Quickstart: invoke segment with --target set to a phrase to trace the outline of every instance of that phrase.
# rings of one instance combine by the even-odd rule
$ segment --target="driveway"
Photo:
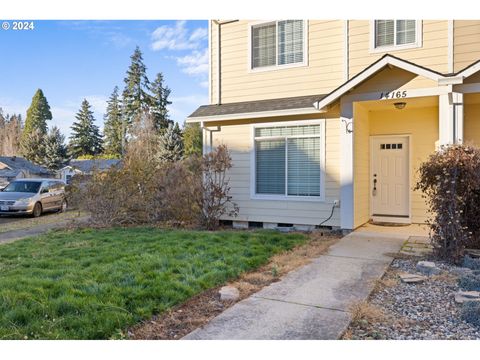
[[[266,339],[270,340],[339,339],[351,321],[350,306],[354,303],[366,300],[373,289],[377,280],[381,278],[393,259],[392,253],[397,253],[408,237],[365,232],[360,234],[355,232],[343,238],[330,248],[328,252],[307,265],[286,275],[281,281],[274,283],[248,298],[236,304],[215,318],[211,322],[187,335],[184,339],[200,340],[221,339]]]
[[[27,237],[39,235],[50,230],[64,227],[73,222],[82,222],[88,220],[88,215],[75,211],[68,211],[65,213],[46,213],[37,218],[25,217],[0,217],[0,244],[7,243],[22,239]]]

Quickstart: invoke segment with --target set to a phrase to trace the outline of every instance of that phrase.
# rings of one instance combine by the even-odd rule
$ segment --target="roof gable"
[[[386,68],[394,67],[403,70],[412,74],[415,76],[420,76],[437,82],[440,80],[445,78],[445,76],[438,72],[415,64],[388,54],[387,54],[344,83],[322,99],[315,102],[314,105],[319,110],[324,108],[344,95],[356,87],[357,87],[377,74]]]

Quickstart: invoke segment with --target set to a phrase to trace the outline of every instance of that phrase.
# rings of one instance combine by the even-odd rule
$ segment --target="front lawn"
[[[219,232],[184,231],[165,231],[148,228],[85,230],[54,232],[38,238],[23,240],[0,246],[0,339],[105,339],[122,337],[126,328],[157,313],[162,312],[204,290],[219,285],[267,262],[272,255],[291,248],[306,241],[306,237],[299,234],[285,234],[268,231],[246,232],[229,231]]]

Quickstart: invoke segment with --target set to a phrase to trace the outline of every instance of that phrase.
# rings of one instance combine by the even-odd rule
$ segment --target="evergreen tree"
[[[180,130],[177,123],[176,127],[170,124],[164,133],[160,135],[159,140],[159,151],[157,157],[160,162],[173,162],[181,160],[183,156],[183,144],[181,136],[178,131]]]
[[[98,127],[94,124],[95,120],[92,112],[90,109],[90,105],[86,99],[84,99],[80,109],[76,116],[77,121],[72,124],[72,133],[70,137],[69,150],[70,155],[74,158],[85,155],[98,155],[103,151],[102,140]]]
[[[27,159],[33,162],[33,163],[42,165],[45,157],[45,135],[39,130],[35,130],[24,136],[22,136],[22,155]]]
[[[186,122],[184,125],[183,134],[184,152],[185,156],[195,155],[202,156],[202,149],[203,145],[202,138],[202,131],[199,123],[187,124]]]
[[[10,116],[9,114],[4,115],[2,108],[0,108],[0,155],[7,156],[11,156],[18,155],[20,151],[20,140],[22,133],[22,119],[20,114],[14,114]]]
[[[58,170],[62,166],[65,161],[67,156],[67,152],[66,148],[64,144],[65,137],[61,133],[59,129],[55,125],[45,137],[44,156],[43,165],[51,170]]]
[[[29,160],[34,161],[31,157],[33,153],[33,149],[42,145],[31,143],[35,139],[42,143],[44,135],[47,133],[47,120],[51,120],[52,116],[49,105],[41,89],[38,89],[32,99],[31,105],[27,111],[27,115],[20,143],[22,154]],[[34,133],[38,133],[32,136],[30,136]],[[28,146],[32,147],[34,148],[28,148]]]
[[[167,129],[170,124],[173,124],[173,121],[169,119],[167,106],[171,104],[171,101],[168,100],[171,91],[168,86],[164,85],[164,81],[162,73],[158,73],[154,82],[152,83],[150,88],[152,93],[150,108],[150,111],[153,116],[154,121],[154,125],[157,131],[161,132],[166,129]]]
[[[117,86],[115,86],[114,90],[107,103],[107,109],[104,118],[104,134],[105,138],[104,140],[105,154],[118,157],[122,155],[125,136],[125,129],[123,121],[121,105]]]
[[[144,113],[148,111],[149,106],[152,102],[152,98],[148,92],[150,84],[146,74],[146,67],[143,62],[142,54],[138,46],[137,46],[131,58],[131,63],[124,79],[125,87],[122,96],[122,100],[124,119],[126,122],[126,127],[128,127],[138,118]]]

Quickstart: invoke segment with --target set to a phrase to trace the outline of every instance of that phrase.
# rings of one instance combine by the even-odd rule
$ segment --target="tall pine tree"
[[[59,129],[55,126],[50,129],[49,133],[45,136],[44,153],[45,153],[43,163],[44,166],[51,170],[57,170],[63,165],[66,160],[67,156],[67,150],[64,144],[65,137],[61,133]]]
[[[27,115],[20,143],[21,151],[22,153],[28,160],[35,161],[33,154],[36,149],[42,146],[43,138],[47,132],[47,120],[51,120],[52,116],[48,102],[41,89],[38,89],[32,99],[31,105],[27,111]],[[33,143],[38,140],[41,143]]]
[[[45,135],[39,130],[35,130],[22,137],[22,155],[27,159],[35,164],[42,165],[45,157]]]
[[[137,119],[147,112],[152,101],[152,97],[148,94],[150,84],[146,74],[146,67],[143,62],[142,54],[138,46],[137,46],[131,58],[131,63],[124,79],[125,87],[122,94],[122,100],[124,119],[126,122],[128,127]]]
[[[150,89],[152,93],[150,107],[150,111],[153,116],[155,129],[160,132],[167,129],[170,124],[173,124],[173,120],[169,119],[167,106],[171,104],[171,101],[168,100],[171,90],[164,83],[164,81],[162,73],[158,73],[154,81],[151,85]]]
[[[159,149],[157,157],[160,162],[173,162],[181,160],[183,156],[183,144],[180,130],[177,123],[175,127],[174,125],[170,124],[164,133],[160,135],[159,140]]]
[[[105,154],[118,157],[122,156],[126,129],[123,122],[121,103],[120,100],[117,86],[116,85],[107,103],[106,113],[104,117],[104,148]]]
[[[77,158],[80,156],[90,155],[94,156],[99,154],[103,151],[102,138],[100,134],[99,129],[94,123],[95,121],[93,113],[90,109],[90,105],[86,99],[84,99],[80,109],[76,116],[77,121],[72,124],[72,133],[70,137],[69,149],[69,153],[73,158]]]

